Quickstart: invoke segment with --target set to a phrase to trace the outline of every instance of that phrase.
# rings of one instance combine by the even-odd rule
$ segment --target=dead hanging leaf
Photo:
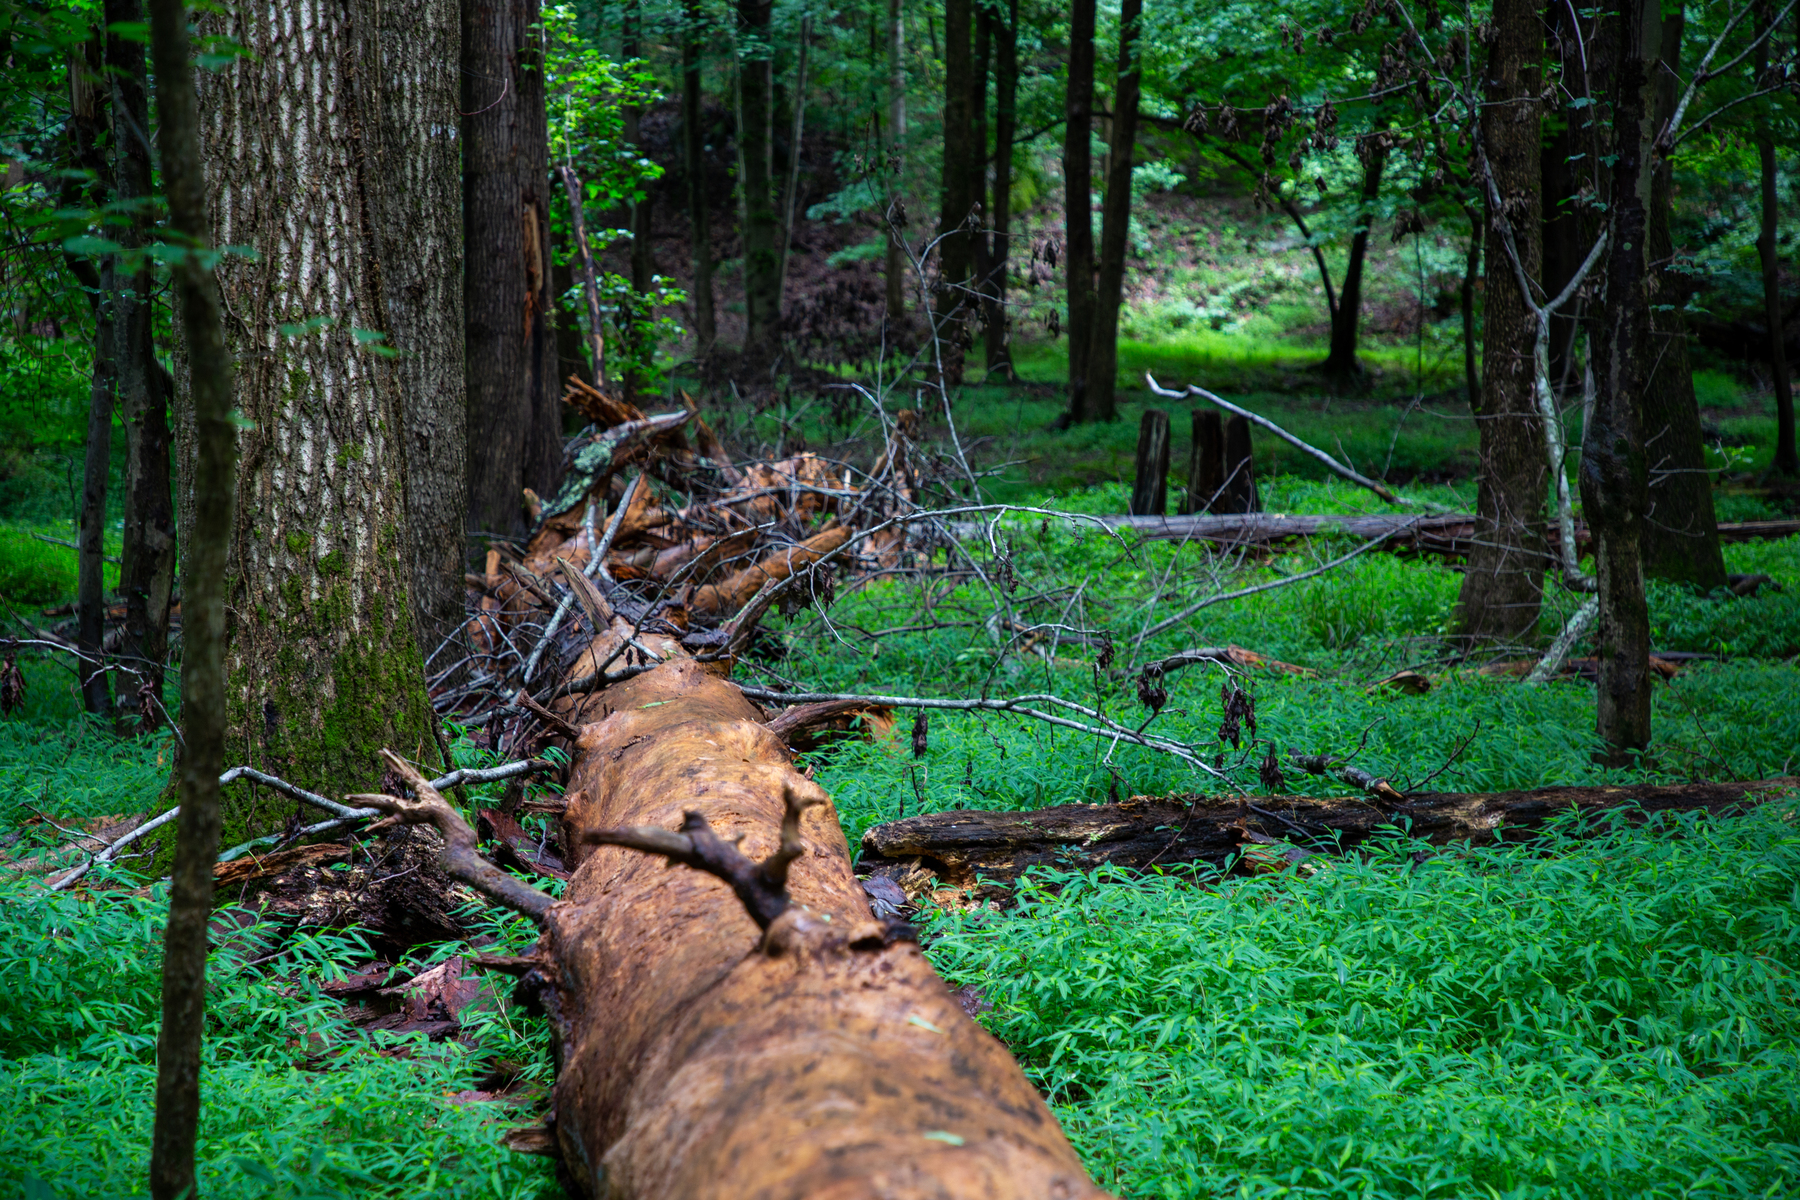
[[[1365,690],[1369,694],[1385,687],[1410,695],[1421,695],[1430,691],[1432,684],[1429,678],[1417,672],[1409,670],[1401,670],[1377,682]]]

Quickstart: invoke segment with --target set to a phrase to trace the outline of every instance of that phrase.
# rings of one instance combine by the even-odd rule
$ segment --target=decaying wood
[[[1307,848],[1349,848],[1397,827],[1435,845],[1466,841],[1480,845],[1521,837],[1571,809],[1592,813],[1627,807],[1647,813],[1666,811],[1729,814],[1793,792],[1800,780],[1792,777],[1746,783],[1549,788],[1501,793],[1422,793],[1379,806],[1366,799],[1285,796],[1222,798],[1192,796],[1138,797],[1117,804],[1060,806],[1031,812],[956,811],[922,815],[876,825],[863,835],[858,871],[903,875],[919,869],[935,876],[936,886],[976,892],[992,884],[1000,896],[1031,866],[1085,869],[1107,865],[1137,870],[1201,865],[1224,870],[1246,841],[1245,829]]]
[[[1046,1106],[1000,1044],[971,1022],[902,928],[876,921],[851,870],[849,851],[827,797],[791,767],[786,748],[735,686],[681,658],[599,693],[600,720],[585,727],[578,744],[563,827],[576,867],[563,901],[548,911],[537,954],[545,964],[522,981],[549,1012],[558,1043],[555,1132],[570,1173],[585,1192],[613,1197],[1097,1197]],[[738,838],[745,860],[788,859],[781,904],[764,904],[755,920],[727,883],[707,871],[667,865],[663,855],[692,853],[691,835],[701,822],[724,844]],[[610,843],[628,826],[655,831],[653,855]]]

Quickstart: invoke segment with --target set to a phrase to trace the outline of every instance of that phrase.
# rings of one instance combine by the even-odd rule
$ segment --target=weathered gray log
[[[1129,507],[1132,515],[1163,516],[1167,512],[1166,487],[1170,456],[1170,424],[1168,414],[1162,410],[1148,409],[1142,415],[1136,452],[1134,485]]]
[[[1246,842],[1269,836],[1312,850],[1353,847],[1371,837],[1400,828],[1435,845],[1466,841],[1479,845],[1522,837],[1570,808],[1592,813],[1630,806],[1634,822],[1644,813],[1666,811],[1726,814],[1742,811],[1799,787],[1800,779],[1790,777],[1758,782],[1604,787],[1568,787],[1492,793],[1424,793],[1408,796],[1404,804],[1384,806],[1356,797],[1141,797],[1109,805],[1072,804],[1030,812],[958,811],[922,815],[876,825],[863,834],[858,873],[901,874],[918,867],[936,874],[939,886],[978,889],[1001,884],[1000,894],[1031,866],[1085,869],[1106,865],[1142,870],[1203,864],[1222,870]]]

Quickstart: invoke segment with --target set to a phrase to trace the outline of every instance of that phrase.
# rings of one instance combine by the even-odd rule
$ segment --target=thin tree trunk
[[[1088,352],[1088,420],[1111,421],[1116,415],[1117,338],[1125,271],[1132,196],[1132,174],[1140,92],[1140,70],[1136,46],[1143,0],[1123,0],[1120,12],[1118,74],[1107,168],[1094,325]]]
[[[888,146],[893,178],[903,178],[907,122],[904,13],[901,0],[888,0],[887,20],[888,90],[887,100]],[[884,225],[887,229],[887,245],[884,269],[887,319],[890,324],[901,322],[905,314],[908,264],[901,233],[889,221],[899,222],[904,210],[894,206],[890,214],[884,214]],[[902,203],[896,195],[889,204],[897,206]]]
[[[693,298],[695,309],[697,351],[703,356],[712,350],[717,334],[712,277],[713,265],[710,241],[710,213],[704,155],[704,112],[702,83],[703,17],[701,0],[684,0],[684,26],[682,32],[683,97],[682,102],[684,169],[693,247]]]
[[[596,386],[605,390],[607,383],[603,312],[597,271],[585,230],[584,191],[573,168],[565,164],[559,170],[568,200],[572,241],[581,261],[581,277],[586,307],[588,331],[588,354],[593,367]]]
[[[111,431],[116,380],[114,303],[116,282],[113,258],[109,255],[100,268],[100,285],[95,306],[95,347],[91,380],[78,534],[76,611],[77,615],[78,678],[86,712],[104,715],[112,710],[109,679],[104,660],[105,629],[104,544],[107,487],[111,461]]]
[[[205,1008],[207,942],[220,831],[219,786],[225,743],[224,602],[235,490],[232,359],[223,336],[220,295],[214,275],[198,254],[188,253],[172,264],[188,375],[186,390],[192,422],[194,458],[185,557],[182,740],[177,770],[179,814],[162,969],[162,1015],[157,1048],[156,1109],[149,1174],[153,1200],[170,1200],[195,1193],[194,1149],[200,1106],[199,1075]],[[161,164],[171,227],[194,250],[213,244],[184,0],[150,0],[149,12],[157,94]]]
[[[1651,335],[1640,347],[1646,358],[1641,420],[1649,474],[1648,504],[1643,527],[1643,567],[1647,577],[1688,584],[1705,593],[1726,586],[1727,578],[1718,532],[1689,355],[1687,325],[1681,311],[1692,284],[1678,267],[1670,226],[1673,195],[1672,163],[1666,155],[1656,156],[1647,237],[1654,301],[1650,307]],[[1656,72],[1654,125],[1659,129],[1672,117],[1684,83],[1678,78],[1680,45],[1685,22],[1681,4],[1670,6],[1662,20],[1660,67]]]
[[[738,138],[742,163],[740,179],[743,201],[744,280],[747,327],[743,350],[746,356],[757,363],[773,359],[777,346],[779,314],[777,237],[779,226],[772,181],[770,124],[772,109],[772,50],[769,43],[773,0],[738,0],[739,34],[756,57],[740,57],[738,76],[739,115]]]
[[[970,115],[970,133],[968,163],[968,189],[971,212],[980,214],[978,219],[982,229],[970,238],[970,277],[979,298],[971,297],[966,301],[972,322],[985,321],[992,308],[987,299],[991,278],[988,194],[988,80],[992,56],[994,15],[991,9],[979,0],[974,0],[974,50],[968,82],[968,104]]]
[[[1647,503],[1647,466],[1638,402],[1646,383],[1644,345],[1650,339],[1648,226],[1655,167],[1652,154],[1660,16],[1653,0],[1619,0],[1614,10],[1619,47],[1611,82],[1613,118],[1609,207],[1609,238],[1604,305],[1594,324],[1595,400],[1581,450],[1580,481],[1584,509],[1596,538],[1595,559],[1599,590],[1597,728],[1606,762],[1622,766],[1648,747],[1651,735],[1649,628],[1642,558],[1642,526]]]
[[[642,295],[650,292],[654,273],[650,224],[652,201],[648,198],[629,204],[628,225],[631,233],[630,266],[633,289]],[[624,11],[622,46],[622,58],[628,62],[642,58],[641,35],[641,8],[639,0],[627,0]],[[642,122],[642,108],[633,104],[624,113],[624,136],[626,141],[643,153],[641,126]]]
[[[1091,215],[1092,175],[1090,127],[1093,98],[1095,51],[1095,0],[1072,0],[1070,11],[1070,45],[1066,88],[1064,157],[1066,238],[1064,251],[1067,295],[1068,375],[1068,419],[1072,424],[1090,420],[1088,400],[1089,350],[1095,304],[1094,281],[1094,247]]]
[[[126,609],[119,658],[126,669],[118,675],[116,700],[122,721],[143,732],[163,720],[162,697],[175,564],[175,528],[170,472],[171,442],[167,408],[171,386],[154,353],[151,298],[156,283],[149,259],[143,256],[127,275],[123,265],[115,296],[114,334],[118,402],[125,432],[127,453],[119,589]],[[126,261],[140,254],[146,243],[152,182],[146,61],[143,41],[109,32],[107,59],[112,88],[116,198],[125,216],[115,235]],[[142,0],[109,0],[104,9],[109,31],[141,23],[144,18]]]
[[[1519,288],[1505,243],[1490,211],[1487,222],[1485,313],[1481,387],[1474,411],[1479,441],[1477,531],[1452,623],[1461,635],[1470,639],[1509,641],[1532,633],[1539,618],[1545,564],[1543,520],[1547,481],[1546,443],[1534,389],[1537,322]],[[1492,16],[1496,37],[1491,48],[1480,144],[1501,196],[1516,197],[1519,207],[1507,214],[1525,277],[1536,280],[1542,268],[1541,215],[1537,207],[1540,154],[1541,109],[1537,100],[1543,44],[1541,14],[1533,0],[1498,0]]]
[[[455,161],[434,143],[433,114],[450,99],[447,71],[435,89],[418,77],[379,68],[383,45],[400,38],[448,48],[456,20],[451,0],[355,0],[333,9],[286,0],[269,7],[244,6],[205,18],[202,28],[248,51],[200,80],[209,178],[222,201],[213,219],[217,242],[250,245],[256,258],[228,258],[219,271],[234,317],[227,333],[242,369],[233,398],[246,419],[231,549],[227,660],[231,681],[228,717],[233,757],[317,791],[374,782],[379,747],[399,744],[414,760],[435,759],[437,742],[410,599],[413,570],[407,473],[424,469],[408,458],[413,380],[453,380],[459,367],[453,314],[436,342],[416,340],[431,322],[405,316],[393,288],[414,284],[428,297],[453,295],[459,266],[455,251],[453,218],[432,224],[393,199],[400,192],[453,196]],[[280,828],[290,809],[264,796],[238,792],[226,800],[223,828],[236,839]],[[543,321],[542,308],[514,314],[513,345],[525,342],[523,323]],[[537,230],[542,205],[535,201],[512,215]],[[328,325],[291,337],[281,329],[317,316]],[[292,103],[293,78],[311,80],[308,104]],[[543,270],[529,294],[543,296],[549,272]],[[431,273],[410,276],[402,259],[412,260]],[[296,226],[314,231],[306,240],[287,235]]]
[[[538,0],[463,0],[461,91],[465,267],[464,300],[468,424],[467,443],[481,451],[467,456],[470,528],[517,534],[526,528],[522,488],[549,489],[561,464],[560,404],[550,303],[545,211],[548,159],[544,90],[537,36]]]
[[[991,249],[989,253],[987,364],[988,378],[1012,381],[1016,376],[1010,356],[1009,317],[1006,306],[1008,261],[1010,250],[1011,194],[1018,77],[1017,37],[1019,0],[1009,0],[1006,19],[995,21],[996,36],[994,174]]]
[[[1482,226],[1476,210],[1468,210],[1471,227],[1464,272],[1459,291],[1460,308],[1463,330],[1463,353],[1466,397],[1472,410],[1479,404],[1480,386],[1476,340],[1474,294],[1476,280],[1480,279],[1483,239]]]
[[[77,517],[77,644],[81,655],[77,663],[78,684],[86,711],[102,715],[110,710],[110,693],[103,658],[105,608],[103,543],[113,398],[116,381],[114,330],[115,265],[111,256],[104,258],[97,270],[88,259],[65,253],[67,265],[88,294],[94,333],[82,491]],[[65,190],[65,198],[92,209],[102,209],[109,196],[105,131],[110,99],[104,71],[106,33],[102,31],[72,49],[68,65],[70,112],[68,128],[73,165],[85,184]]]
[[[791,246],[793,238],[800,169],[800,150],[804,133],[807,77],[807,61],[811,30],[811,16],[802,17],[795,86],[791,98],[793,120],[789,145],[789,169],[783,204],[783,218],[777,291],[780,308],[785,311],[785,290]]]
[[[938,228],[939,277],[933,316],[945,340],[941,351],[947,383],[961,382],[965,351],[959,329],[950,327],[968,312],[966,287],[972,282],[974,238],[965,228],[976,201],[970,192],[974,161],[979,155],[973,143],[972,80],[973,0],[943,0],[944,50],[943,161],[940,184],[941,207]]]
[[[1793,389],[1785,345],[1785,327],[1779,277],[1780,261],[1777,234],[1779,203],[1777,188],[1777,150],[1766,108],[1759,108],[1754,132],[1759,156],[1761,210],[1758,243],[1776,408],[1777,442],[1773,465],[1778,473],[1790,476],[1800,475],[1800,457],[1796,451]],[[1756,78],[1760,80],[1768,70],[1768,39],[1757,54]],[[1766,29],[1771,18],[1767,3],[1758,6],[1757,23],[1759,30]]]
[[[1373,204],[1379,194],[1387,151],[1383,143],[1369,142],[1363,155],[1364,173],[1360,208],[1337,304],[1333,310],[1328,357],[1320,368],[1330,379],[1353,382],[1362,378],[1364,370],[1357,355],[1363,277],[1369,237],[1374,219]]]

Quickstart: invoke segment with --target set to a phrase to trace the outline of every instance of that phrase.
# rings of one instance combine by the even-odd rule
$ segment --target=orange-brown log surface
[[[872,918],[833,808],[815,785],[794,770],[782,741],[734,686],[690,659],[680,658],[600,693],[601,716],[579,736],[564,819],[575,870],[563,900],[550,911],[533,976],[557,1029],[559,1068],[554,1100],[556,1137],[574,1180],[593,1196],[799,1200],[1100,1197],[1051,1113],[1003,1046],[969,1019],[914,944]],[[763,933],[721,879],[638,851],[583,842],[596,829],[642,824],[675,830],[689,808],[702,812],[721,837],[743,836],[743,852],[760,860],[777,846],[788,788],[823,799],[801,819],[807,850],[791,867],[787,884],[794,903]]]

